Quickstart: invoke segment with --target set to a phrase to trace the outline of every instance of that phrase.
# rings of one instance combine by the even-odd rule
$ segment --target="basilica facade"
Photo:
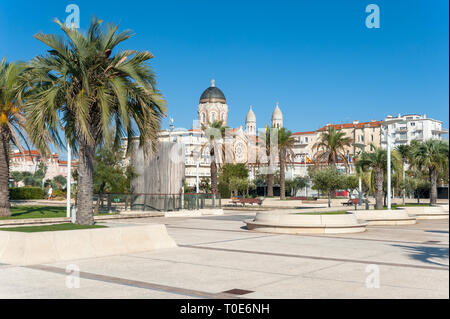
[[[221,121],[223,126],[228,127],[228,122],[229,108],[225,94],[215,85],[215,81],[212,79],[211,84],[201,95],[197,109],[198,115],[198,125],[189,129],[172,129],[161,131],[159,140],[177,142],[184,144],[185,152],[185,178],[187,186],[196,186],[199,179],[206,178],[210,179],[210,159],[208,150],[204,147],[209,143],[203,129],[211,126],[211,124],[217,121]],[[256,174],[257,166],[250,164],[255,161],[256,147],[256,141],[258,133],[257,118],[251,105],[245,119],[245,124],[235,128],[228,128],[230,135],[227,142],[232,153],[230,157],[233,163],[248,163],[249,173],[249,178],[254,178]],[[283,128],[283,117],[281,109],[277,103],[273,112],[271,123],[272,127]]]

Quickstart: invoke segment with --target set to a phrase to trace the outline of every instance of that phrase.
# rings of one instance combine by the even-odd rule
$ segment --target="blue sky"
[[[449,79],[449,10],[447,1],[381,0],[317,1],[137,1],[130,2],[116,1],[12,1],[0,0],[0,57],[7,55],[9,61],[26,60],[45,52],[46,47],[32,36],[38,32],[62,33],[52,19],[57,17],[64,22],[67,15],[65,9],[68,4],[78,4],[81,12],[81,29],[86,28],[93,14],[106,21],[120,23],[121,29],[131,29],[137,34],[121,48],[151,51],[155,56],[151,64],[158,77],[159,87],[168,101],[169,113],[175,120],[175,126],[190,128],[195,117],[199,98],[213,77],[226,96],[229,107],[229,126],[245,125],[245,115],[252,104],[259,128],[268,123],[277,100],[285,116],[285,126],[292,131],[306,131],[318,129],[324,124],[381,119],[388,114],[419,113],[444,121],[444,126],[448,129]],[[365,27],[366,5],[374,3],[380,7],[381,29],[369,29]]]

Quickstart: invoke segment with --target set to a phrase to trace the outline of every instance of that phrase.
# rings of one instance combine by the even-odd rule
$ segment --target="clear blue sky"
[[[245,125],[245,118],[249,105],[253,105],[259,128],[269,122],[275,103],[279,101],[285,120],[285,126],[293,131],[315,130],[327,123],[338,123],[356,120],[365,121],[384,118],[388,114],[420,113],[444,121],[444,126],[448,128],[449,106],[449,9],[447,1],[435,0],[430,1],[404,0],[386,1],[374,0],[324,1],[151,1],[80,1],[20,1],[0,0],[0,57],[7,55],[9,60],[29,60],[34,56],[45,52],[45,46],[32,37],[36,32],[62,33],[52,19],[57,17],[63,22],[66,17],[65,6],[75,2],[81,9],[81,30],[86,28],[93,14],[108,22],[120,22],[122,29],[131,29],[137,34],[124,44],[127,49],[150,50],[155,56],[151,64],[158,76],[159,86],[169,104],[169,116],[174,117],[176,127],[190,127],[195,116],[199,98],[213,77],[226,95],[230,109],[229,126]],[[365,7],[371,3],[377,4],[381,11],[381,29],[369,29],[365,27]]]

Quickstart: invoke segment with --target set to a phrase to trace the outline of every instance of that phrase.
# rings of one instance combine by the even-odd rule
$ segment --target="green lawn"
[[[86,226],[68,223],[67,223],[62,224],[45,225],[39,226],[28,226],[18,227],[4,228],[0,228],[0,231],[4,231],[25,232],[37,232],[60,231],[66,231],[84,229],[102,228],[106,228],[107,226],[98,225]]]
[[[308,215],[333,215],[346,214],[346,211],[331,211],[329,212],[318,212],[302,213],[297,213],[295,214]]]
[[[14,206],[10,208],[11,216],[5,217],[0,217],[0,220],[11,219],[22,219],[45,218],[55,218],[66,217],[66,207],[44,206]],[[106,214],[97,214],[100,215],[108,215]]]
[[[7,217],[0,217],[0,220],[7,219],[19,219],[42,218],[51,218],[66,217],[66,207],[42,206],[14,206],[10,208],[11,216]]]

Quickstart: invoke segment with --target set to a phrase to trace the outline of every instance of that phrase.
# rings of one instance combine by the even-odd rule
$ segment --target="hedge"
[[[16,188],[11,188],[10,191],[10,199],[13,200],[26,200],[39,199],[43,199],[45,194],[44,195],[44,190],[38,187],[20,187]]]

